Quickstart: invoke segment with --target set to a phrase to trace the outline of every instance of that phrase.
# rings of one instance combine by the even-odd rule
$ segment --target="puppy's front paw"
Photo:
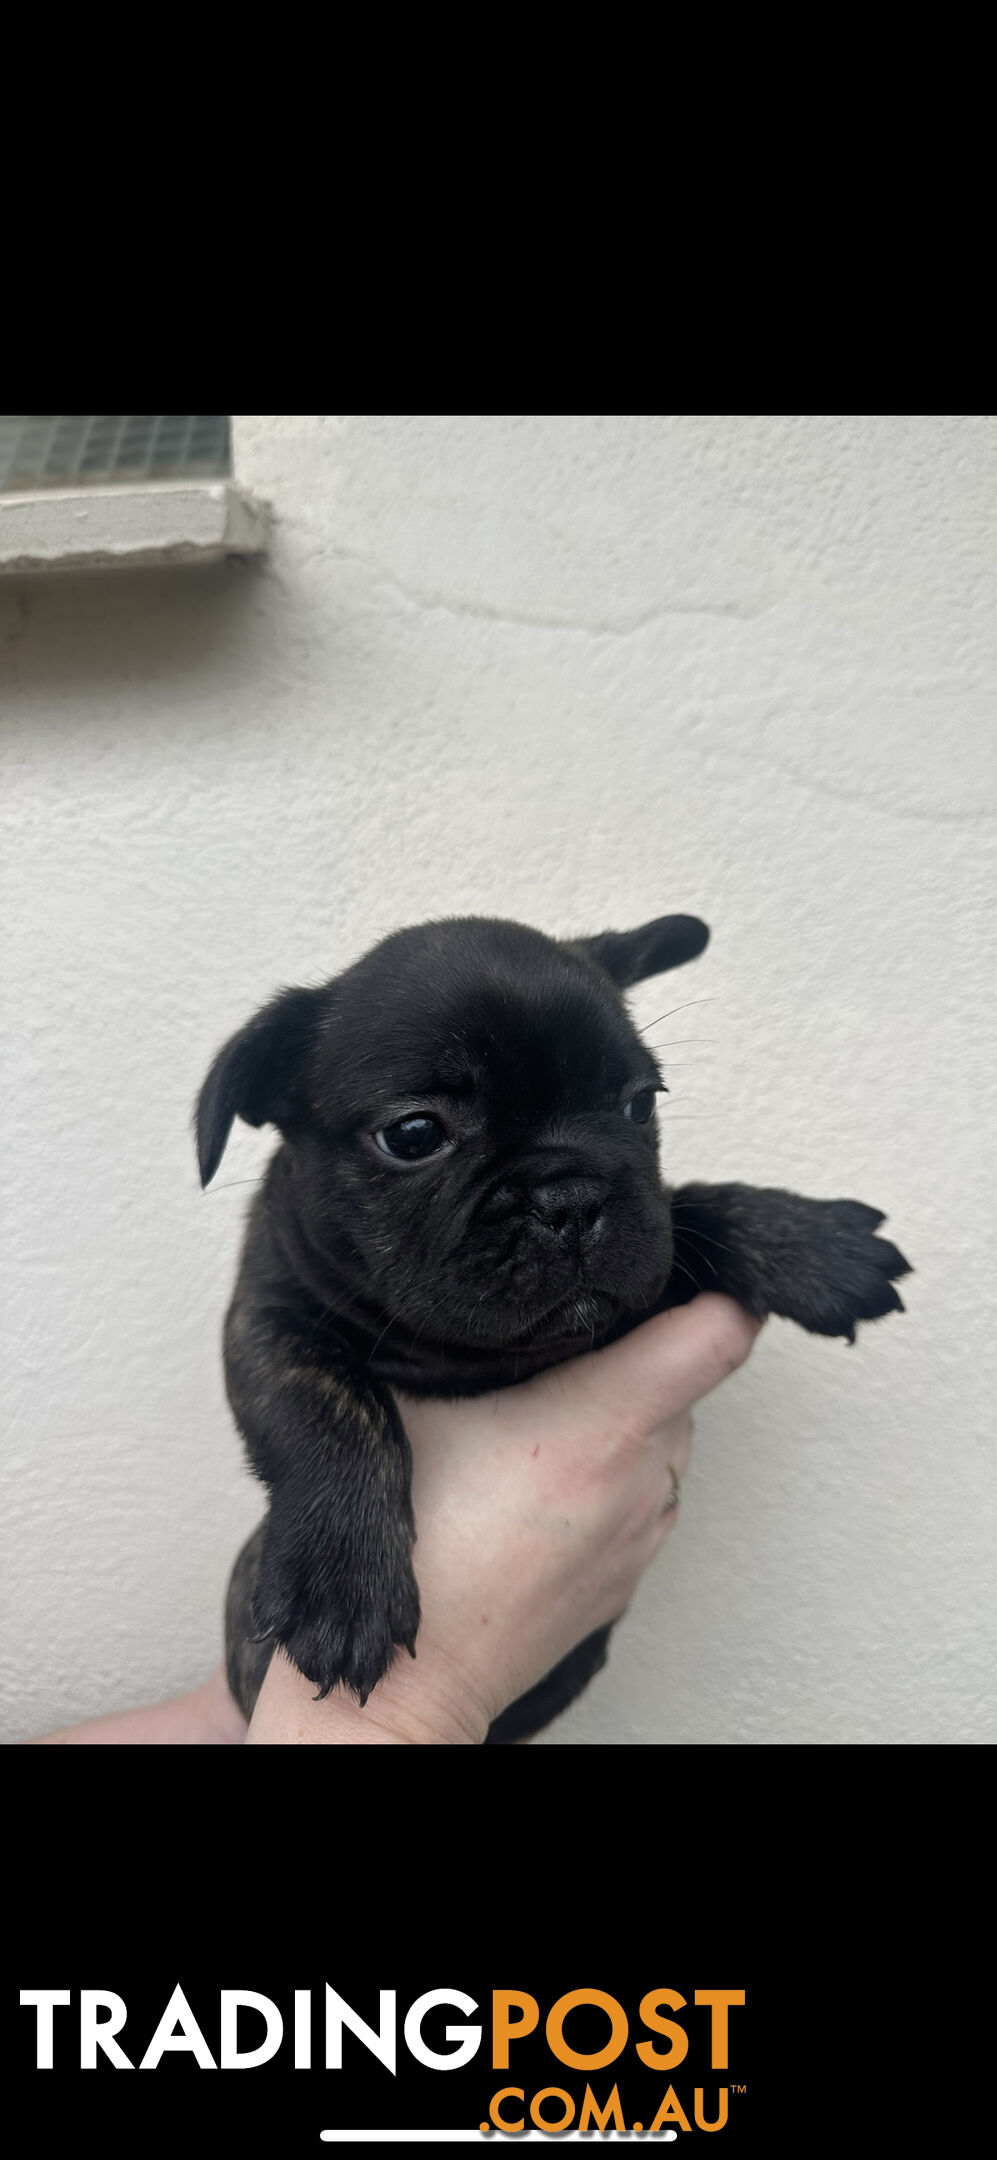
[[[905,1309],[893,1282],[912,1271],[900,1249],[875,1233],[885,1218],[882,1212],[854,1200],[801,1201],[800,1205],[811,1211],[808,1223],[794,1226],[805,1232],[798,1245],[795,1279],[784,1312],[810,1331],[855,1341],[856,1324]]]
[[[269,1565],[264,1553],[253,1609],[260,1634],[273,1636],[323,1699],[339,1683],[349,1688],[362,1705],[391,1666],[396,1646],[404,1646],[413,1657],[420,1616],[418,1591],[407,1554],[392,1561],[386,1553],[367,1565],[344,1566],[341,1559],[334,1572],[313,1562],[294,1567]]]

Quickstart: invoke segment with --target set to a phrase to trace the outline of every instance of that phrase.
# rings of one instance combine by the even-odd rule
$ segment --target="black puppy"
[[[689,1185],[671,1194],[659,1174],[655,1106],[663,1085],[658,1063],[630,1020],[620,991],[696,957],[709,941],[704,923],[675,915],[632,930],[562,944],[517,923],[468,917],[398,931],[325,987],[280,993],[218,1053],[195,1114],[202,1184],[215,1174],[234,1118],[276,1125],[283,1137],[254,1203],[224,1341],[228,1396],[255,1471],[270,1491],[269,1513],[237,1560],[225,1617],[229,1685],[249,1716],[277,1641],[323,1694],[342,1681],[363,1703],[402,1644],[413,1653],[419,1622],[408,1443],[391,1389],[449,1398],[501,1388],[613,1339],[706,1287],[728,1292],[756,1315],[782,1314],[814,1332],[853,1339],[856,1322],[904,1309],[892,1281],[909,1271],[901,1253],[875,1233],[883,1215],[855,1201],[819,1201],[737,1185]],[[604,1661],[609,1630],[601,1629],[495,1723],[488,1738],[506,1741],[533,1734],[569,1703]]]

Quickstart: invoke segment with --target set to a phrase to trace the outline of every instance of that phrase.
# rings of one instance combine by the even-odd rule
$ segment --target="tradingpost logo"
[[[112,1990],[23,1989],[20,2005],[35,2021],[35,2067],[40,2070],[106,2067],[156,2070],[167,2056],[185,2052],[203,2069],[251,2070],[274,2064],[297,2070],[340,2073],[323,2097],[330,2115],[356,2127],[322,2129],[324,2142],[349,2142],[366,2107],[381,2108],[394,2089],[408,2123],[424,2109],[410,2105],[415,2079],[425,2086],[425,2112],[433,2113],[431,2081],[476,2067],[475,2077],[448,2089],[461,2099],[464,2129],[447,2131],[447,2138],[638,2133],[672,2142],[690,2132],[722,2132],[749,2087],[730,2078],[731,2043],[746,1999],[744,1989],[650,1987],[634,2010],[605,1989],[580,1987],[563,1992],[548,2004],[528,1989],[505,1988],[480,1998],[454,1986],[429,1989],[401,2007],[396,1989],[378,1989],[378,2022],[370,2022],[330,1984],[280,1993],[285,2006],[255,1989],[190,1992],[175,1984],[152,2030],[147,2017],[130,2019],[126,1998]],[[366,2138],[428,2136],[398,2125],[392,2132],[359,2131]],[[354,2036],[346,2071],[343,2065],[343,2033]]]

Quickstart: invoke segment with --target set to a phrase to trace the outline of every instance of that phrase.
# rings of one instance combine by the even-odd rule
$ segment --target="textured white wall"
[[[574,934],[677,910],[703,913],[715,939],[697,968],[636,994],[639,1020],[696,997],[663,1033],[697,1039],[666,1053],[665,1163],[676,1176],[737,1177],[877,1203],[915,1266],[906,1315],[865,1330],[852,1351],[772,1322],[750,1366],[702,1409],[681,1527],[618,1634],[610,1666],[549,1742],[982,1741],[993,1736],[992,1403],[993,882],[991,441],[980,419],[309,418],[238,420],[236,474],[275,505],[273,552],[264,567],[98,575],[0,585],[4,854],[3,1732],[8,1739],[196,1683],[217,1657],[226,1570],[261,1508],[225,1405],[217,1345],[248,1192],[273,1140],[238,1129],[215,1187],[199,1193],[187,1125],[194,1092],[219,1042],[278,984],[332,974],[392,926],[446,912],[496,912]]]

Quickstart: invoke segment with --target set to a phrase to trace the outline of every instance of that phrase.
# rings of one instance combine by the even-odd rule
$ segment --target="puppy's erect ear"
[[[591,938],[574,941],[570,949],[580,951],[603,968],[621,989],[647,978],[663,973],[697,957],[706,948],[710,933],[707,925],[697,918],[682,915],[660,917],[629,932],[607,931]]]
[[[315,1028],[319,992],[306,989],[288,989],[278,994],[227,1043],[214,1060],[199,1095],[196,1111],[197,1153],[202,1186],[206,1186],[219,1166],[235,1116],[256,1127],[271,1121],[282,1129],[293,1120],[300,1101],[302,1066]]]

